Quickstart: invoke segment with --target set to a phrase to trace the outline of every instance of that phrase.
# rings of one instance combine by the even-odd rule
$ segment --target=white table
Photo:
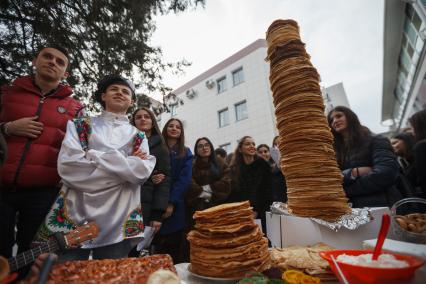
[[[186,284],[229,284],[233,284],[237,282],[238,281],[235,281],[213,280],[202,279],[197,277],[193,275],[188,271],[188,267],[189,263],[179,263],[181,264],[176,264],[175,267],[180,278],[182,280],[186,282]]]
[[[182,263],[175,265],[179,278],[187,283],[185,284],[227,284],[236,283],[237,281],[210,280],[202,279],[197,277],[193,275],[188,271],[188,267],[189,263]],[[422,284],[426,283],[426,263],[422,268],[418,269],[415,275],[415,277],[408,282],[406,281],[392,282],[398,284]],[[323,283],[332,284],[339,282],[325,282]]]

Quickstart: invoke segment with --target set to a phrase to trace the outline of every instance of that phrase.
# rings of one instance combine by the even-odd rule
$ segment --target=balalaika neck
[[[56,251],[59,249],[59,245],[57,240],[56,239],[52,239],[48,241],[48,242],[41,245],[28,251],[19,254],[15,257],[8,258],[8,262],[10,267],[10,271],[15,271],[31,263],[40,255],[44,253],[51,253]]]

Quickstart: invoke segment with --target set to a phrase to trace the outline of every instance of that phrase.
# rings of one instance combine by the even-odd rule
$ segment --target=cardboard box
[[[391,211],[386,207],[371,208],[371,213],[374,218],[369,224],[362,225],[355,230],[349,230],[342,227],[336,232],[307,218],[274,214],[267,212],[266,215],[267,235],[273,247],[284,247],[292,245],[312,245],[319,242],[323,242],[331,246],[341,249],[362,249],[362,241],[377,238],[381,223],[382,215]]]

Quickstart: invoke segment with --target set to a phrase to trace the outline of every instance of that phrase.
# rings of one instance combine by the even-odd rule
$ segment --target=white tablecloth
[[[200,278],[193,275],[188,271],[188,267],[189,263],[182,263],[175,265],[179,278],[187,283],[185,284],[227,284],[235,283],[238,281],[234,281],[214,280],[209,280]]]
[[[181,280],[185,281],[188,284],[229,284],[238,282],[236,281],[210,280],[202,279],[197,277],[193,275],[188,271],[188,267],[189,263],[182,263],[175,265],[175,267]],[[407,282],[408,281],[392,282],[398,284],[419,284],[426,283],[426,265],[423,265],[423,267],[417,270],[414,278]],[[332,284],[339,282],[325,282],[323,283]]]

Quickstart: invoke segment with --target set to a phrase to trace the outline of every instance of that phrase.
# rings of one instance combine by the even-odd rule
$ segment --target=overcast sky
[[[322,85],[327,86],[343,82],[351,108],[358,114],[362,124],[366,125],[374,132],[381,132],[387,129],[380,125],[382,89],[383,35],[383,0],[358,0],[354,1],[340,0],[206,0],[205,9],[199,8],[197,10],[157,17],[157,29],[152,38],[152,44],[162,47],[165,61],[176,61],[184,58],[192,63],[183,76],[166,75],[165,83],[175,89],[207,70],[259,38],[265,38],[265,33],[270,24],[277,19],[295,19],[299,24],[302,41],[306,43],[306,47],[312,62],[321,75]]]

